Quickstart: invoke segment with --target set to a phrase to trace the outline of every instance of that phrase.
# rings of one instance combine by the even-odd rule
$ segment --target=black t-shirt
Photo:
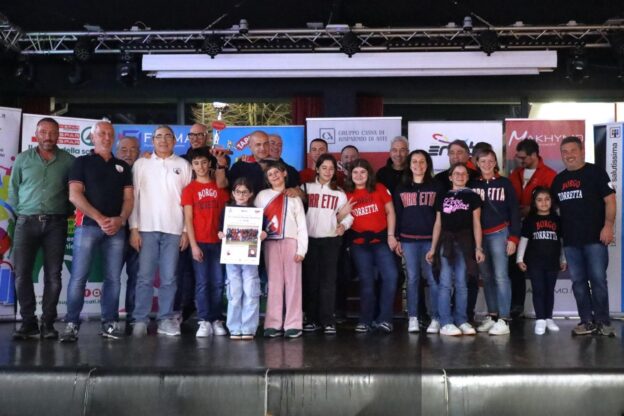
[[[81,182],[84,186],[84,194],[88,202],[106,217],[115,217],[121,214],[124,197],[124,188],[133,187],[131,169],[127,163],[112,156],[107,162],[101,156],[93,153],[79,157],[74,162],[69,177],[69,182]],[[86,225],[97,226],[97,222],[89,217],[85,216],[81,212],[77,212],[76,219],[76,225]]]
[[[604,225],[605,217],[605,197],[615,192],[609,185],[610,179],[605,171],[590,163],[586,163],[582,168],[575,171],[564,170],[555,177],[551,189],[560,209],[563,241],[565,246],[577,246],[596,243],[600,243],[600,232]]]
[[[559,270],[560,262],[559,264],[561,249],[561,225],[559,216],[552,214],[544,215],[531,214],[524,221],[521,235],[529,240],[525,254],[524,261],[530,270],[532,267],[549,270]]]
[[[473,211],[481,207],[482,203],[480,196],[469,188],[462,188],[464,189],[453,191],[449,191],[440,198],[437,198],[435,207],[437,211],[441,212],[441,219],[442,231],[456,232],[467,229],[472,229],[473,225]]]

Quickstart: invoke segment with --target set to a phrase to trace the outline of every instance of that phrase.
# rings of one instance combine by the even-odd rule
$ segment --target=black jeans
[[[557,279],[558,271],[554,270],[546,270],[546,269],[534,266],[529,268],[527,272],[530,278],[532,286],[532,296],[536,319],[551,319],[552,317],[554,304],[554,292]]]
[[[334,316],[336,293],[336,283],[338,259],[341,245],[341,237],[329,237],[327,238],[309,238],[308,250],[303,265],[303,304],[307,321],[324,325],[334,324]]]
[[[139,254],[127,241],[124,256],[124,261],[126,268],[126,273],[127,277],[126,286],[125,304],[126,318],[126,322],[134,322],[133,313],[135,305],[135,301],[136,285],[139,267]]]
[[[174,301],[174,311],[181,311],[185,319],[195,310],[195,276],[193,266],[192,250],[188,247],[179,253],[176,272],[177,288]]]
[[[512,299],[511,300],[511,312],[515,314],[520,314],[524,312],[524,308],[526,292],[526,278],[525,273],[520,270],[517,265],[515,259],[515,255],[511,255],[509,259],[508,271],[511,282]]]
[[[57,318],[57,306],[62,285],[61,278],[62,266],[65,252],[67,236],[67,217],[62,215],[42,216],[18,216],[15,228],[13,246],[14,252],[13,256],[15,274],[16,294],[20,307],[20,314],[25,322],[36,322],[36,300],[33,281],[33,270],[37,254],[41,247],[43,251],[44,290],[42,302],[42,321],[46,323],[52,323]],[[40,272],[36,272],[36,280]]]

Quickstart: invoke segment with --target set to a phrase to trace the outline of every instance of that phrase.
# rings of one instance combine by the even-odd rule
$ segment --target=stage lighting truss
[[[345,32],[326,28],[305,29],[249,30],[246,34],[237,30],[177,31],[132,30],[109,32],[23,32],[6,21],[0,20],[0,40],[4,46],[18,50],[24,55],[64,55],[73,53],[77,42],[84,38],[89,38],[93,45],[95,54],[119,54],[123,51],[131,54],[162,53],[203,53],[201,45],[210,37],[220,40],[222,47],[219,53],[288,52],[340,52],[344,47]],[[403,28],[379,28],[351,27],[349,51],[363,52],[483,50],[483,33],[487,31],[486,40],[497,40],[501,50],[518,50],[571,49],[583,44],[586,48],[611,48],[609,39],[619,33],[624,33],[624,23],[619,21],[615,24],[588,25],[476,27],[467,32],[461,27]],[[215,47],[211,52],[218,52]]]

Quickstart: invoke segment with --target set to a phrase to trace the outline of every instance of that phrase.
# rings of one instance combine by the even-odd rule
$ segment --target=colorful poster
[[[14,278],[11,245],[13,231],[15,224],[15,216],[14,209],[7,204],[9,182],[13,164],[18,153],[21,116],[21,109],[0,107],[0,317],[13,317],[15,300],[14,285]]]
[[[90,132],[93,125],[97,120],[89,119],[62,117],[52,117],[58,122],[60,131],[58,146],[76,157],[87,154],[92,150],[93,146],[90,136]],[[100,314],[100,307],[101,289],[103,280],[102,269],[102,258],[97,252],[92,263],[85,291],[85,300],[83,314]],[[58,305],[58,312],[61,317],[66,313],[67,288],[69,280],[71,268],[75,222],[73,216],[68,223],[68,236],[65,248],[65,255],[62,272],[62,290]],[[32,114],[24,114],[22,119],[21,150],[23,151],[37,146],[37,140],[35,135],[37,122],[42,118],[47,116]],[[37,300],[37,314],[41,314],[41,304],[43,293],[43,266],[42,253],[39,251],[35,263],[33,277],[35,284],[35,293]]]
[[[426,150],[431,156],[435,174],[449,168],[448,151],[449,144],[456,140],[462,140],[467,144],[471,152],[474,145],[479,142],[485,142],[490,144],[495,152],[501,169],[503,164],[502,125],[501,121],[456,121],[450,122],[430,121],[422,122],[408,122],[408,134],[410,146],[410,150],[421,149]]]
[[[561,171],[564,167],[561,157],[559,148],[561,140],[568,136],[574,136],[578,137],[585,143],[585,120],[544,120],[522,119],[505,119],[506,171],[511,172],[517,165],[517,161],[515,160],[516,148],[518,142],[524,139],[533,139],[539,144],[540,150],[540,155],[543,159],[545,163],[557,172]]]
[[[393,138],[401,135],[401,117],[356,117],[354,118],[307,118],[306,151],[309,147],[309,143],[316,138],[323,138],[328,144],[328,151],[334,155],[339,162],[341,150],[349,144],[359,149],[360,156],[370,162],[374,170],[377,170],[385,165],[389,157],[390,144]],[[312,160],[307,160],[306,164],[311,167]]]
[[[263,225],[263,209],[252,207],[225,207],[223,232],[226,236],[222,241],[220,263],[225,264],[250,265],[259,265],[260,258],[262,223]]]
[[[158,125],[153,125],[115,124],[114,126],[116,138],[116,141],[124,137],[134,137],[138,139],[140,144],[141,152],[153,152],[153,141],[152,136]],[[187,136],[191,127],[190,125],[170,125],[176,138],[176,143],[174,147],[174,153],[178,155],[184,154],[190,146],[190,142]]]

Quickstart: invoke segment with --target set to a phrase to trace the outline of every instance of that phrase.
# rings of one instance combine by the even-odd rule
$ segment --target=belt
[[[19,215],[19,217],[23,217],[27,219],[34,220],[36,220],[40,222],[44,222],[49,221],[61,219],[67,219],[67,215],[63,214],[38,214],[34,215]]]

